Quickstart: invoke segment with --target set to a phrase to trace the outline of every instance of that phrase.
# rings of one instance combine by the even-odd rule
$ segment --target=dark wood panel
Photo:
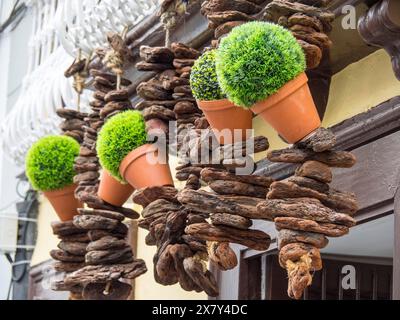
[[[358,160],[356,165],[350,169],[334,169],[334,181],[332,186],[340,190],[346,190],[356,193],[361,211],[381,203],[384,203],[394,198],[395,193],[400,181],[400,163],[399,159],[400,149],[400,131],[398,131],[354,150],[353,151]]]
[[[261,275],[262,268],[261,267],[261,257],[256,257],[249,259],[241,259],[240,265],[239,284],[239,300],[261,300],[261,287],[262,289],[261,280],[262,276]]]
[[[313,284],[306,290],[303,300],[337,300],[390,299],[391,291],[391,284],[392,268],[391,264],[380,264],[380,260],[376,265],[376,259],[371,258],[361,261],[356,257],[340,257],[328,255],[323,255],[325,268],[313,275]],[[279,265],[277,254],[267,255],[268,265],[268,273],[269,281],[267,291],[265,295],[267,300],[290,300],[287,295],[287,274]],[[341,271],[344,265],[351,265],[355,267],[357,280],[355,289],[344,290],[342,284],[343,275]]]
[[[378,138],[396,131],[400,130],[400,96],[396,96],[371,109],[366,112],[359,114],[340,123],[332,127],[333,132],[336,134],[338,141],[338,148],[347,150],[351,150],[375,140]]]

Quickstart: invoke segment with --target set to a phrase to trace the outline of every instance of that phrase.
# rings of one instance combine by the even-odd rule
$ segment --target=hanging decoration
[[[72,220],[61,222],[52,222],[52,228],[53,232],[61,241],[58,245],[58,249],[50,251],[50,256],[56,261],[53,266],[55,270],[66,274],[77,271],[85,266],[85,262],[86,248],[90,241],[86,231],[75,227]],[[60,126],[63,134],[72,138],[82,145],[85,132],[84,128],[88,125],[86,120],[89,114],[79,111],[80,97],[78,100],[78,110],[66,108],[60,108],[56,110],[57,115],[64,120]],[[74,77],[74,87],[78,97],[82,94],[85,86],[85,80],[88,76],[88,60],[78,57],[65,73],[66,78]],[[70,300],[82,300],[83,287],[81,285],[67,286],[62,282],[57,282],[53,284],[53,290],[62,291],[70,291]]]
[[[250,229],[253,225],[253,220],[260,219],[256,207],[262,202],[273,179],[266,177],[261,177],[250,175],[236,175],[234,171],[244,165],[230,158],[224,158],[223,154],[232,154],[250,157],[245,146],[252,141],[222,146],[213,151],[221,154],[220,165],[211,166],[201,169],[200,176],[201,180],[206,183],[213,192],[202,191],[184,190],[179,193],[178,199],[187,209],[194,213],[207,214],[211,220],[211,224],[206,221],[189,225],[185,230],[187,234],[203,241],[207,241],[211,260],[224,270],[236,267],[236,263],[228,263],[235,255],[230,249],[229,260],[223,255],[214,255],[215,247],[225,246],[229,243],[236,243],[258,251],[264,251],[269,248],[271,240],[268,234],[258,230]],[[263,137],[255,137],[254,142],[254,153],[259,153],[265,151],[269,148],[268,140]]]
[[[267,250],[271,239],[263,232],[249,229],[253,222],[232,212],[235,200],[250,194],[255,197],[243,197],[243,210],[253,205],[253,212],[268,190],[259,186],[270,186],[272,179],[260,178],[258,184],[250,182],[250,176],[245,176],[246,183],[227,171],[244,165],[231,158],[223,158],[225,154],[233,155],[238,153],[245,155],[246,144],[219,146],[215,153],[222,156],[218,164],[198,164],[202,153],[208,154],[212,151],[206,141],[215,138],[202,112],[198,107],[192,94],[189,79],[195,60],[200,56],[199,52],[181,43],[172,43],[168,49],[169,41],[167,33],[166,47],[141,47],[140,52],[143,61],[137,64],[137,70],[159,72],[154,78],[138,86],[137,93],[143,100],[136,107],[143,111],[149,130],[160,129],[167,133],[167,121],[177,120],[177,147],[180,164],[177,168],[177,179],[186,183],[186,187],[180,192],[171,187],[149,188],[137,191],[133,200],[144,207],[142,214],[143,218],[138,225],[150,231],[145,241],[149,245],[156,245],[158,249],[154,261],[154,272],[156,281],[164,285],[170,285],[179,282],[182,288],[189,291],[204,291],[211,296],[218,296],[218,288],[212,274],[207,269],[206,264],[210,259],[223,270],[230,270],[237,266],[238,260],[229,243],[240,243],[259,250]],[[268,150],[268,140],[262,137],[254,138],[255,153]],[[221,195],[198,191],[201,187],[201,177],[209,182]],[[224,195],[239,195],[238,198],[226,196],[226,207],[232,206],[230,211],[219,211],[214,207],[222,202]],[[199,158],[193,164],[190,153],[197,149]],[[205,136],[199,130],[208,130]],[[228,191],[229,185],[233,187],[234,191]],[[211,217],[213,225],[206,221]],[[213,172],[217,176],[214,180]],[[247,192],[246,187],[252,189]]]
[[[212,227],[205,224],[187,228],[186,232],[199,238],[210,240],[225,237],[232,242],[236,242],[254,249],[264,250],[259,246],[261,240],[246,234],[246,242],[239,242],[236,235],[240,232],[221,232],[214,225],[223,224],[242,228],[241,232],[251,224],[251,219],[274,220],[279,233],[280,264],[287,270],[289,278],[289,297],[300,299],[305,289],[312,284],[312,273],[323,268],[319,250],[325,247],[328,243],[327,237],[339,237],[348,233],[350,227],[355,226],[355,220],[351,217],[357,210],[357,204],[354,194],[334,190],[328,186],[332,181],[332,173],[329,167],[352,167],[356,160],[350,153],[333,151],[336,141],[334,134],[322,127],[290,149],[270,152],[268,157],[270,161],[277,162],[302,163],[303,164],[289,180],[274,182],[265,177],[251,176],[251,182],[256,184],[257,178],[269,185],[248,186],[241,188],[243,182],[248,183],[245,176],[238,176],[212,169],[204,169],[201,173],[202,179],[207,182],[212,190],[223,195],[217,196],[204,192],[192,193],[183,192],[179,199],[191,207],[208,207],[209,211],[217,209],[211,217]],[[327,53],[332,44],[327,34],[331,31],[334,14],[326,9],[331,0],[292,1],[274,0],[264,5],[264,1],[240,1],[208,0],[203,2],[201,11],[209,21],[209,28],[215,30],[216,41],[212,41],[213,47],[218,47],[219,41],[235,27],[253,20],[264,20],[280,24],[291,31],[305,52],[308,71],[316,68],[320,65],[323,55]],[[267,201],[243,202],[244,192],[252,196],[263,198],[266,191]],[[241,198],[232,199],[232,192],[238,192]],[[226,213],[240,215],[234,219]]]
[[[56,110],[57,115],[64,120],[60,127],[64,135],[68,136],[74,139],[81,144],[84,139],[84,128],[87,124],[85,120],[89,114],[80,111],[81,96],[83,92],[87,85],[86,80],[89,76],[88,71],[89,62],[90,58],[83,58],[80,52],[77,58],[69,68],[65,71],[64,76],[67,78],[74,78],[73,87],[77,95],[77,110],[70,109],[66,108],[60,108]]]
[[[75,216],[73,221],[65,224],[58,223],[53,226],[54,232],[62,237],[65,232],[69,235],[76,235],[81,241],[79,247],[81,255],[77,265],[68,269],[69,265],[57,268],[59,271],[72,272],[67,274],[64,280],[54,284],[54,289],[80,291],[84,300],[126,300],[131,294],[132,286],[119,280],[123,279],[132,280],[139,276],[147,271],[144,261],[134,257],[131,246],[127,243],[128,227],[124,222],[126,218],[136,219],[140,216],[131,209],[115,206],[105,202],[97,196],[99,186],[100,168],[96,150],[96,143],[97,135],[106,120],[112,116],[124,110],[133,109],[129,99],[135,91],[129,89],[130,81],[122,78],[125,61],[129,60],[129,50],[125,47],[122,37],[112,33],[108,37],[111,48],[107,51],[101,50],[97,53],[107,66],[113,73],[100,70],[91,70],[91,74],[94,79],[94,86],[96,90],[90,103],[92,112],[85,117],[84,137],[79,156],[75,163],[75,169],[78,173],[74,181],[79,185],[75,193],[77,198],[86,204],[87,208],[79,210],[79,215]]]
[[[144,208],[139,226],[149,231],[145,241],[147,245],[157,246],[157,252],[154,258],[154,276],[156,281],[163,285],[172,285],[178,283],[186,291],[206,292],[210,296],[218,296],[218,287],[216,281],[206,265],[207,257],[207,244],[185,234],[184,229],[194,218],[205,223],[206,215],[199,215],[195,216],[185,209],[177,200],[178,191],[171,186],[147,188],[137,191],[134,195],[133,200]],[[137,109],[141,110],[144,116],[149,133],[155,133],[160,130],[167,134],[169,130],[168,122],[176,120],[176,115],[173,110],[178,107],[185,111],[178,120],[178,128],[193,123],[202,115],[196,105],[189,86],[189,74],[195,58],[199,56],[199,52],[182,44],[174,43],[169,47],[150,47],[142,46],[139,53],[144,61],[137,64],[138,70],[158,72],[158,74],[150,80],[139,85],[136,92],[144,100],[137,105]],[[185,189],[200,189],[200,183],[197,176],[192,176]]]
[[[282,181],[273,183],[267,196],[267,201],[260,203],[257,207],[259,214],[265,218],[274,221],[279,232],[278,237],[279,261],[281,266],[287,270],[289,279],[288,294],[291,298],[300,299],[305,289],[312,284],[313,273],[323,268],[320,251],[328,245],[328,237],[340,237],[348,234],[350,228],[356,225],[356,221],[352,217],[358,210],[357,200],[354,194],[333,189],[329,184],[333,181],[332,167],[339,168],[350,168],[355,165],[356,159],[351,152],[331,150],[335,147],[336,141],[335,136],[328,130],[321,128],[315,133],[289,149],[273,151],[268,154],[268,159],[273,162],[291,163],[299,164],[294,176]]]
[[[230,158],[221,157],[220,162],[216,164],[200,164],[201,153],[208,154],[212,151],[206,142],[210,139],[215,139],[207,121],[192,95],[189,79],[195,60],[201,55],[197,51],[181,43],[172,43],[170,50],[166,47],[158,48],[141,47],[141,56],[145,60],[137,65],[138,69],[144,71],[163,71],[158,76],[138,87],[138,94],[146,100],[138,104],[138,108],[142,109],[147,120],[174,120],[174,114],[177,121],[177,143],[180,165],[176,168],[177,172],[176,178],[181,181],[186,181],[186,187],[178,193],[169,191],[169,198],[164,199],[167,192],[157,192],[161,200],[155,196],[155,190],[143,190],[134,195],[134,201],[144,205],[143,218],[140,225],[150,231],[146,242],[158,245],[158,252],[155,258],[155,277],[159,283],[168,284],[179,282],[184,289],[189,289],[185,280],[187,275],[210,296],[218,296],[218,288],[212,275],[206,268],[206,262],[210,259],[223,270],[230,270],[237,266],[238,261],[234,251],[229,247],[229,242],[240,243],[265,251],[270,245],[270,237],[261,231],[248,230],[252,223],[248,219],[237,216],[214,211],[213,205],[219,204],[220,198],[213,201],[201,199],[214,195],[204,191],[198,191],[201,187],[201,173],[210,167],[225,176],[212,186],[216,188],[219,181],[232,179],[236,175],[228,173],[223,164],[232,169],[244,165]],[[183,269],[176,259],[172,262],[178,248],[169,246],[171,241],[184,243],[195,254],[194,258],[188,257],[183,260]],[[213,151],[221,155],[229,154],[244,153],[245,144],[227,145]],[[172,213],[166,215],[161,213],[166,207],[170,210],[180,210],[182,218],[178,227],[168,227],[169,218],[174,219]],[[259,136],[255,141],[256,152],[266,151],[268,147],[268,140]],[[198,158],[195,163],[191,161],[191,153],[194,149],[198,151]],[[170,239],[170,228],[180,231],[176,234],[181,237]],[[251,187],[258,188],[253,185],[242,183],[241,188]],[[214,224],[210,225],[207,221],[211,214]],[[161,103],[163,108],[156,108],[155,103]],[[224,194],[225,187],[219,187],[220,193]],[[206,228],[205,235],[197,228]],[[204,136],[199,130],[209,130]],[[265,179],[264,183],[272,183],[271,179]],[[181,247],[182,252],[190,251]],[[174,55],[167,55],[171,50]],[[256,204],[255,199],[248,199]],[[155,113],[161,109],[163,113]],[[166,45],[169,42],[167,34]],[[230,184],[236,184],[234,179]],[[147,196],[149,201],[143,201]],[[264,198],[267,191],[263,191]],[[171,116],[165,117],[168,112]]]

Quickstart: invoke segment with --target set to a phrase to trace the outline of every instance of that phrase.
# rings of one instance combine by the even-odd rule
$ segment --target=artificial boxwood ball
[[[226,97],[221,90],[218,81],[216,72],[215,65],[216,50],[211,50],[205,52],[195,63],[192,69],[190,79],[190,83],[193,95],[197,100],[202,101],[211,101],[216,100],[225,99]]]
[[[290,31],[276,24],[263,22],[249,22],[233,29],[231,33],[222,40],[216,56],[216,69],[220,86],[231,102],[243,107],[250,107],[260,101],[264,100],[275,93],[288,82],[292,80],[305,71],[306,63],[304,52]]]
[[[51,191],[58,190],[73,184],[73,179],[76,173],[73,167],[75,159],[79,154],[80,145],[74,139],[64,136],[49,136],[41,139],[32,146],[27,155],[26,160],[26,173],[29,180],[35,190],[46,191]]]
[[[97,142],[97,151],[101,165],[115,178],[119,181],[124,182],[119,170],[120,165],[124,158],[132,151],[145,144],[146,144],[147,136],[144,118],[139,111],[126,111],[115,116],[108,120],[100,132]]]

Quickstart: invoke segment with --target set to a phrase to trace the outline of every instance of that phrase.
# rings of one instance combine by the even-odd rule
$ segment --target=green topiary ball
[[[275,93],[288,82],[292,80],[306,70],[306,62],[304,52],[290,31],[276,24],[261,22],[249,22],[233,29],[231,33],[222,40],[216,56],[216,68],[219,82],[222,89],[226,94],[229,100],[242,107],[250,107],[256,103],[267,98]]]
[[[216,50],[212,50],[204,53],[195,63],[192,69],[190,79],[190,83],[193,95],[197,100],[202,101],[210,101],[223,99],[227,98],[223,93],[218,82],[215,66]]]
[[[48,191],[58,190],[73,184],[73,179],[76,173],[73,167],[75,158],[79,155],[80,146],[74,139],[64,136],[49,136],[41,139],[32,146],[27,155],[26,160],[26,173],[28,178],[35,190]]]
[[[124,182],[119,170],[120,165],[124,158],[132,151],[145,144],[146,144],[147,135],[145,125],[145,120],[139,111],[126,111],[115,116],[108,120],[100,132],[97,142],[97,150],[101,165],[115,178],[120,182]]]

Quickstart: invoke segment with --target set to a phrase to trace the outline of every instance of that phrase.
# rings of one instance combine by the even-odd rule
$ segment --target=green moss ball
[[[64,136],[49,136],[41,139],[34,144],[29,151],[26,158],[26,173],[28,178],[35,190],[48,191],[58,190],[73,184],[73,179],[76,174],[73,167],[75,159],[79,154],[80,145],[74,139]]]
[[[120,182],[124,182],[119,170],[120,165],[124,158],[132,151],[145,144],[147,137],[145,124],[145,120],[139,111],[126,111],[115,116],[108,120],[100,132],[97,142],[97,150],[101,165],[115,178]]]
[[[226,98],[221,89],[217,78],[215,61],[216,57],[216,50],[212,50],[210,51],[206,51],[200,58],[196,60],[191,72],[190,81],[192,92],[195,98],[200,101],[210,101],[224,99]]]
[[[267,98],[275,93],[288,82],[292,80],[305,71],[306,63],[304,52],[290,31],[276,24],[263,22],[249,22],[233,29],[231,33],[222,40],[216,55],[216,69],[220,86],[230,100],[237,105],[248,108],[258,102]]]

